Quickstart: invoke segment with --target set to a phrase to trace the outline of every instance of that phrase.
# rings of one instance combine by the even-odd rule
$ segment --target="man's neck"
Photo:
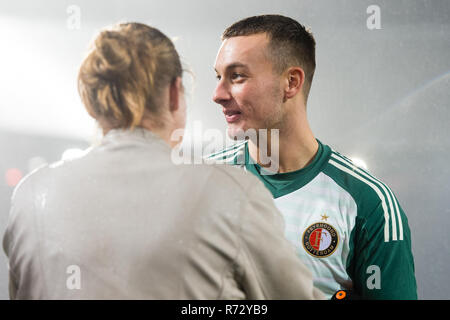
[[[306,119],[303,121],[298,121],[290,126],[285,124],[279,131],[278,147],[279,149],[278,158],[273,151],[271,155],[275,162],[279,162],[276,168],[278,168],[277,172],[280,173],[290,172],[302,169],[312,162],[318,150],[318,143],[313,134]],[[266,141],[262,141],[261,137],[258,144],[254,141],[249,141],[248,145],[250,157],[263,167],[267,167],[267,164],[261,163],[259,155],[260,153],[260,149],[266,147],[266,150],[274,150],[277,146],[275,142],[268,133]],[[275,161],[277,157],[279,161]],[[272,163],[271,168],[274,167]]]

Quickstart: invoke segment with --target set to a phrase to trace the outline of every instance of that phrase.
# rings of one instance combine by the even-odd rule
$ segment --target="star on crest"
[[[322,215],[321,216],[323,221],[328,221],[326,220],[330,217],[325,214],[324,214]]]

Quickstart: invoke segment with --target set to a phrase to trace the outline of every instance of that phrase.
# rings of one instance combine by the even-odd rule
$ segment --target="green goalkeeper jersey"
[[[319,149],[312,162],[306,167],[297,171],[269,175],[264,173],[264,169],[251,160],[246,142],[242,142],[210,156],[209,160],[235,165],[239,165],[257,176],[272,193],[276,205],[285,218],[285,236],[293,243],[299,256],[314,274],[314,285],[330,297],[337,291],[343,289],[353,289],[355,293],[365,299],[417,299],[417,292],[411,244],[411,236],[406,216],[391,189],[364,169],[357,166],[349,159],[319,141]]]

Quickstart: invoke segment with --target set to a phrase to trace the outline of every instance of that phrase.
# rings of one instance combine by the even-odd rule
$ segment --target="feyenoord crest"
[[[302,241],[304,249],[311,255],[315,257],[322,258],[329,256],[336,250],[339,240],[338,234],[334,227],[333,227],[327,223],[318,222],[308,227],[304,232],[302,237]]]

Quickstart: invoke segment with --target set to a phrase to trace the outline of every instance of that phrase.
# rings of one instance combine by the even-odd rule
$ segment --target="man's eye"
[[[216,78],[219,82],[221,80],[221,76],[220,75],[216,75]]]
[[[231,78],[232,80],[236,80],[242,78],[243,76],[242,74],[238,73],[232,73]]]

